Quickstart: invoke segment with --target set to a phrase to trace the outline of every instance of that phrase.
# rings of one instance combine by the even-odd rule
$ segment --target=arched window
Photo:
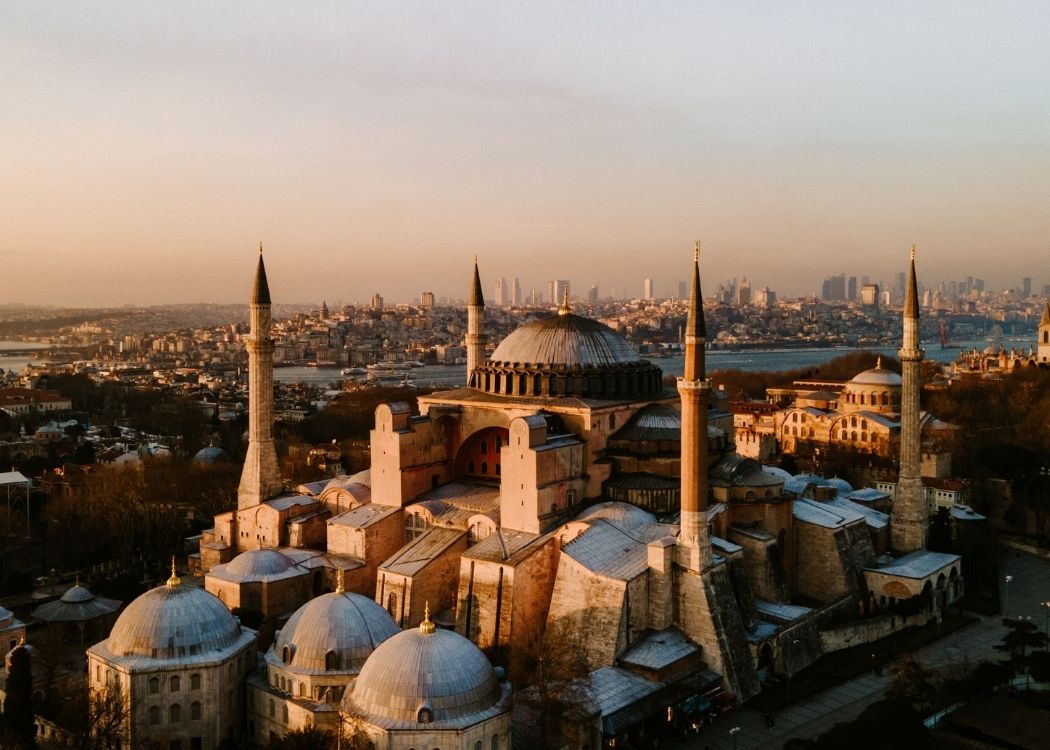
[[[433,720],[433,712],[429,707],[425,706],[420,708],[417,714],[417,719],[419,723],[431,723]]]
[[[338,669],[338,658],[336,653],[333,649],[326,652],[325,659],[325,669],[330,671]]]
[[[196,701],[191,703],[190,712],[190,716],[192,720],[197,720],[201,719],[201,703]]]
[[[149,685],[148,690],[150,694],[156,694],[160,692],[160,682],[159,678],[154,677],[149,680]]]
[[[387,612],[396,622],[398,618],[397,611],[398,598],[396,592],[391,592],[388,597],[387,602]]]
[[[482,743],[480,740],[475,742],[474,746],[474,750],[482,750]]]
[[[484,475],[488,475],[488,466],[487,462],[482,462],[481,467],[481,473]]]
[[[169,723],[174,724],[181,722],[181,706],[178,704],[172,704],[169,709]]]
[[[170,692],[178,692],[180,689],[181,681],[179,676],[172,676],[170,679]]]
[[[498,734],[494,734],[491,739],[491,746],[490,750],[499,750],[499,739]]]
[[[282,652],[282,661],[287,664],[290,664],[292,657],[292,652],[290,646],[284,645]]]
[[[160,711],[159,707],[154,706],[149,708],[149,725],[160,725]]]
[[[191,675],[191,690],[199,690],[201,687],[201,676],[198,672]]]
[[[275,703],[273,699],[269,699],[268,714],[270,718],[275,718]]]
[[[468,462],[468,473],[472,474],[475,473],[475,465],[473,461],[472,460]]]
[[[283,722],[287,724],[289,720],[289,710],[287,704],[283,704],[282,709],[282,718]]]
[[[868,427],[866,419],[862,419],[861,422],[861,429],[866,431]]]

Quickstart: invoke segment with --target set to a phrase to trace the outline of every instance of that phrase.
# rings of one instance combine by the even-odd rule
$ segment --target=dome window
[[[325,655],[325,669],[329,671],[337,670],[339,667],[338,660],[338,656],[334,650],[328,650]]]
[[[418,723],[433,723],[434,718],[432,709],[428,706],[425,705],[420,708],[417,714]]]
[[[292,649],[286,645],[282,651],[282,661],[287,664],[290,664],[292,659]]]

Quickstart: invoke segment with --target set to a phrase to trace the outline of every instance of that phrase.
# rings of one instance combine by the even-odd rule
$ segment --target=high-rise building
[[[643,298],[647,300],[652,300],[655,298],[654,291],[654,284],[652,278],[645,278],[644,283]]]
[[[429,291],[425,291],[421,293],[420,300],[420,304],[421,308],[428,309],[433,308],[435,303],[435,297],[433,292]]]
[[[1022,282],[1022,294],[1024,298],[1030,297],[1032,292],[1032,277],[1023,277]]]
[[[598,301],[599,297],[599,289],[597,285],[593,285],[589,288],[588,295],[588,301],[593,303]]]
[[[858,294],[858,281],[856,276],[849,276],[847,284],[847,299],[850,301],[856,301]]]
[[[522,305],[523,301],[521,286],[520,281],[518,277],[514,277],[512,284],[512,293],[511,304],[516,307]]]
[[[776,305],[776,292],[764,286],[763,288],[755,291],[754,298],[754,304],[761,308],[770,309]]]
[[[384,301],[382,296],[377,292],[372,296],[370,304],[372,310],[382,310],[384,306]]]
[[[846,282],[844,273],[824,279],[822,286],[822,293],[821,298],[826,301],[837,301],[846,299]]]
[[[877,312],[879,308],[880,294],[879,285],[875,284],[865,283],[861,288],[860,297],[862,306],[869,308]]]
[[[549,303],[552,305],[559,305],[569,294],[569,280],[551,280],[549,283]]]
[[[747,306],[751,304],[751,290],[750,283],[745,276],[738,284],[737,303],[741,306]]]
[[[495,284],[495,290],[493,304],[500,307],[506,306],[508,301],[507,286],[507,280],[503,277],[497,277]]]

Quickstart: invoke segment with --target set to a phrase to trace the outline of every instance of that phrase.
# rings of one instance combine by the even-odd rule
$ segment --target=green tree
[[[1048,637],[1033,621],[1026,619],[1004,618],[1003,623],[1007,630],[1002,642],[994,647],[999,651],[1007,655],[1009,662],[1013,667],[1016,674],[1023,674],[1026,666],[1028,654],[1035,649],[1046,648],[1048,641]]]
[[[4,722],[7,733],[19,748],[36,748],[35,738],[34,709],[32,703],[32,677],[31,673],[32,659],[29,649],[23,644],[19,644],[8,656],[9,663],[4,702]]]
[[[270,742],[268,746],[271,750],[334,750],[336,746],[336,738],[331,732],[313,727],[306,728],[289,731],[285,735]]]

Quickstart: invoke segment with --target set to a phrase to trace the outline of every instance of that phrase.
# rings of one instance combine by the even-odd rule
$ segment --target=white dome
[[[879,367],[861,372],[848,382],[851,384],[858,385],[870,385],[900,387],[902,382],[901,377],[898,373]]]
[[[225,572],[245,580],[254,580],[281,575],[295,565],[289,557],[274,549],[260,549],[243,552],[225,565]]]
[[[118,618],[106,643],[109,651],[118,657],[134,655],[159,659],[171,659],[229,647],[241,637],[241,626],[218,598],[202,589],[183,585],[174,577],[167,584],[150,590],[133,601]]]
[[[60,601],[68,603],[80,603],[89,601],[95,598],[94,594],[85,587],[81,586],[78,581],[75,586],[69,589],[61,596]]]
[[[357,672],[380,644],[400,631],[387,612],[372,600],[358,594],[334,592],[322,595],[309,601],[293,613],[277,637],[273,651],[274,657],[283,661],[286,646],[289,652],[286,666],[295,672]]]
[[[421,626],[398,633],[381,644],[368,659],[352,686],[343,696],[342,711],[363,718],[371,723],[380,723],[389,728],[418,728],[429,722],[453,722],[492,709],[502,698],[503,690],[494,670],[486,657],[473,643],[455,632],[437,629],[426,619]]]

